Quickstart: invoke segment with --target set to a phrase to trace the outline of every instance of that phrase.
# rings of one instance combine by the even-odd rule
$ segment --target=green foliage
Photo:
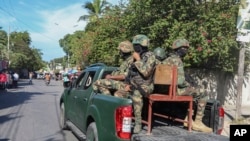
[[[0,30],[0,57],[1,55],[0,60],[2,59],[4,59],[2,60],[7,59],[7,32],[3,31],[5,30]]]
[[[25,69],[29,69],[27,70],[32,71],[37,70],[46,65],[44,63],[41,56],[42,54],[40,50],[39,49],[31,48],[29,47],[31,42],[31,39],[28,32],[27,31],[23,32],[14,32],[10,33],[9,46],[9,53],[8,53],[7,46],[7,33],[4,31],[0,31],[0,38],[4,41],[2,47],[0,42],[0,44],[2,59],[8,59],[8,54],[10,55],[9,56],[10,68],[16,70]]]
[[[93,0],[93,2],[87,2],[83,5],[82,6],[86,11],[87,9],[88,15],[84,15],[80,17],[78,21],[85,20],[83,21],[90,20],[88,21],[93,22],[97,21],[104,12],[106,8],[107,4],[108,5],[110,4],[105,0]]]
[[[137,34],[146,34],[150,39],[150,49],[152,50],[159,46],[164,47],[168,52],[172,52],[171,47],[174,40],[181,37],[189,40],[191,46],[189,50],[188,54],[185,58],[184,62],[187,67],[197,67],[209,69],[219,69],[225,71],[232,72],[236,72],[237,60],[239,46],[236,40],[237,29],[236,28],[236,21],[239,5],[236,4],[234,0],[220,0],[219,2],[213,1],[183,0],[167,0],[163,1],[159,0],[130,0],[128,4],[120,3],[121,5],[111,6],[98,16],[98,20],[89,21],[84,31],[65,36],[66,44],[60,40],[60,43],[64,50],[69,53],[72,59],[71,61],[75,63],[89,64],[93,63],[102,62],[111,65],[117,65],[114,56],[118,54],[117,47],[119,43],[124,40],[130,40]],[[93,4],[97,1],[94,0],[92,4]],[[90,12],[88,16],[92,16]],[[85,7],[85,8],[90,10],[90,8]]]

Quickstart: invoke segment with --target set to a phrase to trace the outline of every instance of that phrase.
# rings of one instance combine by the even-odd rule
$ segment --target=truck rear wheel
[[[97,123],[93,122],[88,126],[86,136],[86,141],[98,141],[98,136],[96,124]]]
[[[62,130],[64,130],[68,129],[67,124],[66,126],[65,112],[64,103],[62,103],[60,107],[60,126]]]

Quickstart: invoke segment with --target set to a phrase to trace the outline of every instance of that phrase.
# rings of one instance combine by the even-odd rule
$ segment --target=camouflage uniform
[[[93,83],[93,87],[94,91],[98,91],[98,90],[103,94],[107,95],[111,95],[110,89],[111,90],[115,90],[114,96],[127,98],[126,97],[128,96],[129,92],[127,92],[123,89],[125,89],[125,85],[124,81],[115,80],[111,79],[99,79]],[[127,53],[127,55],[129,55],[122,63],[117,71],[112,72],[112,76],[122,75],[126,76],[128,72],[128,69],[133,62],[133,58],[131,54],[133,51],[133,46],[131,42],[127,41],[124,41],[120,43],[118,49],[123,53]]]
[[[180,57],[176,54],[170,54],[170,55],[166,60],[166,64],[171,65],[176,65],[177,67],[178,76],[178,80],[177,82],[179,86],[185,84],[186,84],[185,81],[184,69],[184,65]],[[179,93],[179,90],[178,91]]]
[[[140,60],[135,59],[134,57],[135,62],[131,65],[129,74],[128,75],[129,79],[130,88],[132,92],[131,98],[133,102],[135,121],[134,133],[137,133],[141,131],[142,112],[143,102],[143,97],[146,97],[153,92],[154,87],[153,82],[153,74],[156,62],[155,56],[154,56],[153,52],[148,51],[149,41],[148,37],[144,35],[137,35],[133,38],[133,42],[135,52],[139,54],[140,54]]]
[[[208,96],[203,93],[201,93],[201,90],[197,87],[192,86],[192,85],[185,80],[184,67],[183,63],[181,59],[181,58],[185,56],[186,53],[182,53],[189,48],[189,43],[187,40],[183,39],[178,39],[173,43],[172,48],[174,49],[175,53],[175,54],[170,55],[167,60],[168,64],[172,65],[176,65],[178,68],[178,95],[192,95],[197,102],[197,113],[195,119],[195,120],[192,124],[192,129],[195,130],[205,132],[212,132],[212,129],[208,127],[202,123],[202,117],[203,117],[206,104],[208,97]],[[180,49],[184,49],[182,51],[178,50]],[[186,126],[186,124],[183,125]]]

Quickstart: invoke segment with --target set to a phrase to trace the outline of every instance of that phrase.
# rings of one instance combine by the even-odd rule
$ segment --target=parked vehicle
[[[1,89],[5,90],[6,88],[7,80],[7,76],[4,72],[0,72],[0,89]]]
[[[37,73],[37,75],[36,79],[44,79],[44,74],[42,73]]]
[[[133,111],[131,99],[120,98],[112,96],[104,95],[103,94],[94,92],[91,84],[98,79],[103,78],[108,74],[117,69],[116,67],[110,67],[100,63],[98,64],[94,64],[84,69],[77,79],[72,83],[70,87],[65,88],[60,100],[60,124],[62,129],[70,129],[81,139],[89,141],[150,141],[165,141],[172,140],[172,141],[181,139],[186,140],[198,140],[202,141],[207,140],[220,141],[229,140],[228,137],[219,135],[223,127],[224,113],[223,109],[217,100],[212,100],[208,102],[205,114],[204,121],[208,126],[213,128],[214,133],[188,132],[188,130],[183,128],[183,125],[179,125],[165,120],[164,121],[158,120],[160,122],[154,124],[152,132],[153,135],[137,134],[132,134],[131,129],[133,125]],[[159,108],[166,112],[171,108],[177,113],[185,113],[180,110],[173,109],[178,106],[171,105],[164,105],[167,106],[172,106],[167,108]]]

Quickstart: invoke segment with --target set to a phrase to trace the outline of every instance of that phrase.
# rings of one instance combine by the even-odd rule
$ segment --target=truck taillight
[[[115,120],[116,128],[116,132],[119,138],[126,139],[130,139],[131,135],[131,131],[132,115],[132,106],[126,106],[124,107],[120,107],[116,109],[115,118],[116,122]]]
[[[220,106],[219,109],[219,118],[218,127],[217,134],[221,134],[224,127],[224,117],[225,111],[224,113],[224,108]]]

